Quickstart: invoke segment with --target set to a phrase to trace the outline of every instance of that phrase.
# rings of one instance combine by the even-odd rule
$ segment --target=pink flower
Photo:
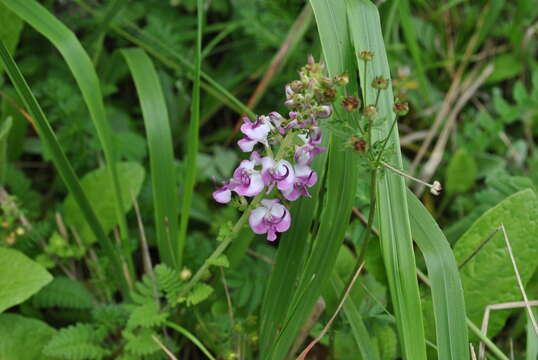
[[[307,189],[313,186],[317,181],[317,174],[309,167],[305,165],[297,165],[294,167],[295,177],[295,181],[294,186],[290,188],[282,191],[283,196],[288,200],[293,201],[297,200],[301,195],[308,197],[311,196]]]
[[[261,159],[262,169],[261,174],[264,185],[272,185],[276,183],[278,190],[284,190],[288,189],[292,187],[295,180],[295,176],[294,174],[293,167],[288,161],[284,160],[275,161],[272,157],[265,157]]]
[[[235,185],[233,189],[237,194],[250,197],[259,194],[263,189],[264,185],[260,171],[255,169],[256,166],[260,164],[260,156],[256,151],[251,154],[250,160],[243,160],[238,168],[234,172],[231,182]]]
[[[268,114],[268,118],[269,118],[272,124],[280,134],[284,135],[286,130],[282,125],[285,119],[277,112],[272,112]]]
[[[265,199],[261,201],[261,206],[253,210],[249,218],[249,224],[252,230],[257,234],[262,234],[267,233],[267,238],[270,242],[276,240],[277,236],[276,232],[284,232],[289,229],[291,222],[291,217],[289,212],[284,205],[280,204],[279,199]]]
[[[255,169],[255,167],[261,164],[261,159],[259,154],[254,151],[251,155],[250,160],[245,160],[241,162],[239,167],[234,172],[232,179],[229,181],[224,183],[222,187],[213,192],[213,198],[220,203],[228,203],[231,199],[231,192],[234,191],[239,195],[251,197],[257,195],[263,190],[264,186],[260,171]]]
[[[260,116],[255,122],[251,122],[247,117],[243,117],[244,124],[241,127],[241,132],[247,136],[237,142],[242,151],[247,152],[252,151],[254,147],[257,143],[261,143],[267,146],[267,137],[269,133],[272,129],[272,126],[269,121],[269,118],[265,116]]]

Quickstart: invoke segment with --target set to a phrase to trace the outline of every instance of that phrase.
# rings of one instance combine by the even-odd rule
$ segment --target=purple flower
[[[288,200],[293,201],[297,200],[301,195],[308,197],[311,196],[307,188],[312,187],[317,181],[317,174],[309,167],[305,165],[297,165],[294,167],[295,175],[295,181],[294,186],[290,188],[282,191],[283,196]]]
[[[267,238],[270,242],[276,240],[277,236],[276,232],[284,232],[289,229],[291,222],[291,217],[289,212],[284,205],[280,204],[279,199],[265,199],[261,201],[261,206],[253,210],[249,218],[249,224],[252,230],[257,234],[262,234],[267,233]]]
[[[250,197],[259,194],[263,189],[264,185],[260,171],[255,169],[255,166],[260,165],[260,156],[256,151],[251,154],[250,160],[243,160],[238,168],[234,172],[231,182],[234,186],[233,189],[238,195]]]
[[[269,118],[265,116],[259,116],[256,122],[252,122],[246,117],[243,118],[244,123],[241,127],[241,132],[247,136],[237,142],[242,151],[246,152],[250,152],[257,143],[261,143],[267,146],[267,137],[272,128],[272,126],[269,121]]]
[[[282,125],[285,119],[277,112],[270,112],[268,116],[271,122],[280,134],[284,135],[286,130]]]
[[[316,117],[321,119],[328,118],[332,113],[332,107],[329,105],[321,105],[320,107],[319,105],[319,110],[316,114]]]
[[[272,157],[265,157],[261,159],[262,168],[261,175],[264,184],[268,185],[276,183],[278,190],[284,190],[288,189],[292,187],[295,180],[295,177],[292,165],[288,161],[284,160],[275,161]]]
[[[294,159],[299,165],[309,165],[312,161],[316,155],[326,150],[326,148],[315,146],[307,143],[307,144],[297,147],[295,152]]]
[[[235,170],[232,178],[229,182],[224,182],[222,187],[219,188],[213,192],[213,198],[220,203],[228,203],[231,199],[231,192],[234,191],[238,194],[244,196],[254,196],[258,194],[263,190],[264,186],[260,171],[255,169],[255,167],[261,164],[261,157],[255,150],[251,155],[250,160],[245,160],[241,162],[239,167]]]

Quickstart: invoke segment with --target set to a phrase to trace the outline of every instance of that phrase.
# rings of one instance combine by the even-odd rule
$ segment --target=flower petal
[[[213,192],[213,197],[215,201],[225,204],[231,201],[231,190],[226,187],[222,187],[224,188],[220,188]]]
[[[243,152],[249,152],[253,150],[254,146],[258,141],[250,138],[248,137],[242,139],[237,142],[238,146],[240,147]]]

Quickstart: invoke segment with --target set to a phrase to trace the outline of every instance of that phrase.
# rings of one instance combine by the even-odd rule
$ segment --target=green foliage
[[[185,300],[188,306],[196,305],[205,300],[214,292],[214,289],[210,286],[206,284],[202,283],[197,283],[187,295]]]
[[[475,182],[477,174],[477,168],[476,163],[472,156],[464,148],[460,148],[451,158],[446,171],[446,176],[445,187],[447,192],[452,195],[459,193],[463,193],[472,188]]]
[[[7,309],[24,301],[37,292],[44,286],[52,280],[52,276],[40,265],[16,250],[0,247],[0,262],[2,265],[2,271],[0,271],[0,313]]]
[[[81,181],[81,185],[89,200],[90,201],[105,232],[110,232],[117,223],[117,219],[115,216],[115,209],[112,184],[108,172],[106,168],[100,168],[89,173],[84,176]],[[133,206],[133,199],[139,194],[145,175],[145,171],[143,167],[136,163],[130,162],[117,163],[119,179],[122,184],[122,195],[125,200],[125,211],[127,211]],[[85,245],[94,243],[96,239],[84,217],[78,210],[74,197],[70,194],[64,202],[63,209],[66,224],[76,230]]]
[[[130,308],[131,312],[127,324],[127,329],[133,329],[139,327],[144,327],[149,328],[158,326],[163,324],[166,320],[169,315],[168,313],[160,311],[159,306],[155,300],[150,300],[144,304],[133,307]]]
[[[47,285],[36,294],[32,298],[33,305],[39,308],[46,308],[55,307],[75,309],[87,309],[92,308],[93,304],[92,295],[80,282],[61,276],[57,276]]]
[[[125,346],[125,350],[129,353],[138,356],[144,356],[152,354],[162,350],[157,343],[153,338],[157,334],[149,329],[144,329],[137,334],[133,334],[126,332],[122,333],[127,341]]]
[[[4,42],[8,50],[13,53],[18,43],[20,38],[20,34],[23,28],[24,23],[19,17],[4,6],[5,5],[0,4],[0,21],[3,25],[0,31],[0,41]],[[2,74],[3,68],[0,63],[0,75]]]
[[[49,357],[42,354],[43,347],[44,347],[55,334],[56,330],[40,320],[25,317],[15,314],[2,314],[0,317],[0,337],[3,341],[0,341],[0,358],[4,360],[33,360],[37,359],[44,360],[53,360]]]
[[[102,359],[111,352],[102,346],[102,342],[106,336],[106,332],[104,328],[97,327],[91,324],[79,324],[63,328],[54,335],[45,347],[43,351],[45,355],[61,359],[70,360],[79,360]]]
[[[462,263],[491,234],[502,224],[505,226],[513,252],[523,283],[527,283],[538,266],[538,247],[533,246],[535,235],[538,231],[537,224],[535,220],[538,216],[538,200],[534,192],[529,189],[516,193],[483,214],[464,235],[459,239],[454,248],[454,253],[458,263]],[[461,269],[460,274],[465,296],[466,309],[470,319],[476,323],[481,323],[484,310],[486,306],[511,301],[518,301],[522,299],[516,280],[515,274],[508,254],[502,233],[498,232],[482,249],[478,254]],[[502,327],[510,312],[494,312],[490,318],[488,335],[496,335]]]
[[[160,291],[164,294],[168,303],[172,305],[177,303],[180,290],[183,283],[178,272],[164,264],[160,264],[155,267],[154,271],[156,279],[157,286]]]

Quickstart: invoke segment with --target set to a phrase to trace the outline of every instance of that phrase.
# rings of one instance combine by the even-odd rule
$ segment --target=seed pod
[[[360,101],[358,98],[351,96],[346,96],[342,101],[342,105],[345,110],[350,112],[356,110],[360,105]]]
[[[364,61],[372,61],[374,56],[374,53],[370,51],[366,50],[360,51],[358,57]]]

